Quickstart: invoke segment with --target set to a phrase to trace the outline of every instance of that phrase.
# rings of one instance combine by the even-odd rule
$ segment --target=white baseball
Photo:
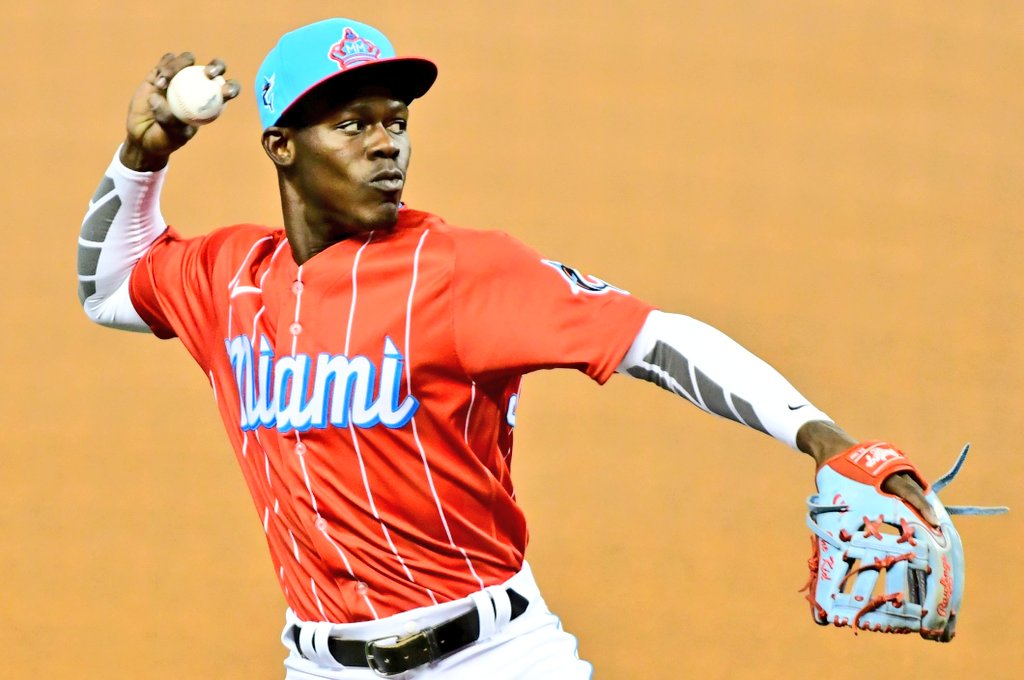
[[[207,77],[204,65],[194,65],[182,69],[173,77],[168,86],[166,95],[171,112],[181,121],[190,125],[199,126],[213,121],[219,116],[224,106],[222,90],[225,80],[221,75],[211,79]]]

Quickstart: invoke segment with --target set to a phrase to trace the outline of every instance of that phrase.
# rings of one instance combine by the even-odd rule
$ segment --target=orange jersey
[[[573,367],[602,383],[613,373],[652,308],[623,291],[539,255],[504,233],[460,229],[424,212],[402,208],[396,228],[345,239],[297,266],[283,230],[251,225],[227,227],[200,238],[183,239],[169,229],[136,265],[130,283],[134,307],[160,338],[178,336],[211,380],[221,415],[260,518],[287,603],[301,619],[352,623],[461,597],[508,579],[522,567],[528,531],[510,477],[514,415],[522,373],[544,368]]]

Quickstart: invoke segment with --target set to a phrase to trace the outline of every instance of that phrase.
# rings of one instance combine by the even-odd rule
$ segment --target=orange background
[[[380,26],[404,52],[432,56],[442,69],[436,88],[413,108],[414,157],[407,201],[461,224],[509,231],[549,255],[609,280],[658,305],[712,322],[772,363],[855,436],[889,438],[908,450],[929,477],[942,474],[965,439],[976,453],[946,501],[1007,503],[1019,514],[960,521],[970,578],[958,636],[951,645],[814,627],[800,594],[808,549],[803,500],[812,489],[811,461],[768,438],[700,412],[652,385],[619,377],[602,389],[568,371],[530,376],[520,410],[515,475],[534,532],[529,557],[549,601],[603,678],[792,678],[820,674],[1011,678],[1024,677],[1021,454],[1017,437],[1024,400],[1022,229],[1024,8],[1005,1],[568,2],[213,2],[190,6],[140,2],[5,2],[1,46],[4,235],[0,250],[3,450],[0,460],[0,642],[5,678],[273,679],[282,677],[279,631],[283,609],[257,520],[215,414],[205,379],[178,345],[92,326],[76,304],[75,237],[87,202],[122,136],[125,107],[136,84],[164,51],[192,49],[202,61],[220,55],[246,87],[240,100],[173,160],[163,212],[187,234],[238,221],[280,222],[274,172],[261,151],[251,83],[259,61],[281,32],[342,11]]]

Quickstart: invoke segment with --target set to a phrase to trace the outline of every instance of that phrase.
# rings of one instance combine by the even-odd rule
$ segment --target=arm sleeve
[[[453,278],[453,318],[456,352],[465,372],[475,379],[497,378],[546,368],[569,367],[578,369],[601,384],[609,379],[636,335],[652,306],[620,289],[559,262],[545,258],[506,234],[498,232],[465,232],[455,243],[455,264]]]
[[[655,383],[685,398],[702,409],[761,431],[796,449],[796,433],[804,423],[815,420],[831,422],[831,418],[815,407],[776,370],[721,332],[698,320],[682,315],[652,311],[616,371]]]
[[[150,329],[134,308],[128,290],[129,277],[136,264],[147,250],[167,228],[159,206],[160,194],[167,168],[154,172],[139,172],[128,169],[119,160],[120,146],[89,204],[79,235],[77,262],[80,300],[88,317],[101,325],[124,330],[146,332]]]

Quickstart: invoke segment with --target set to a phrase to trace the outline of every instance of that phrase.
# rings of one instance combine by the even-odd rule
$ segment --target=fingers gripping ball
[[[807,597],[816,623],[887,633],[918,633],[924,638],[946,642],[953,638],[964,589],[964,561],[962,544],[949,513],[990,514],[1003,509],[945,508],[935,493],[954,477],[967,452],[966,446],[952,472],[931,488],[901,450],[883,442],[864,442],[832,458],[821,467],[816,478],[818,493],[809,497],[807,523],[813,534]],[[886,478],[901,472],[917,478],[938,518],[939,528],[931,528],[905,501],[880,490]]]
[[[216,119],[223,110],[224,104],[222,88],[226,81],[221,75],[211,79],[207,76],[203,65],[194,65],[182,69],[171,80],[167,89],[167,99],[171,112],[181,121],[187,124],[197,126],[206,124]]]

